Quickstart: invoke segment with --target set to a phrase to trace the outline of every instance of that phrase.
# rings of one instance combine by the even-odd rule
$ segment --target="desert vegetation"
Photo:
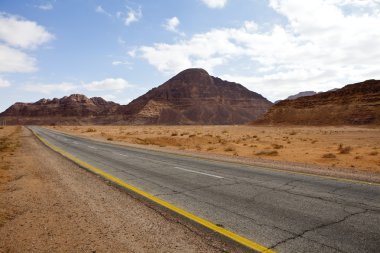
[[[318,165],[331,168],[335,167],[369,171],[380,171],[380,128],[344,127],[285,127],[251,126],[54,126],[56,130],[104,140],[170,149],[208,153],[226,156],[239,156],[254,159],[265,159]]]

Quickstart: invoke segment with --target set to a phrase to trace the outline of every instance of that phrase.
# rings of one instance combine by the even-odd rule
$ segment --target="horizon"
[[[68,94],[83,94],[89,97],[99,97],[124,105],[164,82],[182,70],[196,67],[205,69],[210,75],[241,84],[250,90],[260,94],[272,102],[305,91],[321,92],[370,79],[380,79],[380,29],[380,2],[375,0],[356,1],[352,0],[315,0],[311,1],[291,0],[248,1],[212,0],[170,1],[160,3],[143,0],[139,2],[120,0],[111,3],[106,1],[70,1],[48,0],[18,1],[4,0],[0,4],[0,113],[16,102],[35,102],[42,98],[60,98]]]

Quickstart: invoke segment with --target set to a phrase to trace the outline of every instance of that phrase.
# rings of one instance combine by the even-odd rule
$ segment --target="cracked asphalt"
[[[105,143],[73,136],[38,127],[30,127],[37,133],[52,144],[80,159],[126,182],[192,213],[228,229],[268,248],[281,252],[380,252],[380,186],[325,178],[238,164],[208,160]]]

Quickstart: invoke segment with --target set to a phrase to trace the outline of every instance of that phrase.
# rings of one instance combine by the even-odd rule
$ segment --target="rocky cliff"
[[[301,97],[294,100],[284,100],[276,104],[260,119],[254,122],[265,124],[284,124],[307,125],[357,125],[380,124],[380,80],[368,80],[363,82],[347,85],[343,88],[316,94],[316,95]]]
[[[113,102],[109,102],[99,97],[87,98],[86,96],[78,94],[74,94],[58,99],[59,98],[49,99],[42,99],[34,103],[16,103],[0,114],[0,117],[6,119],[9,124],[64,124],[89,123],[94,123],[103,122],[108,115],[113,115],[120,105]]]

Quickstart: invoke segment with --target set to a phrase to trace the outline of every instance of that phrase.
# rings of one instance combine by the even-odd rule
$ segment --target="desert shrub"
[[[280,149],[284,147],[283,145],[276,144],[272,144],[272,147],[275,149]]]
[[[341,144],[339,144],[338,149],[339,153],[342,154],[349,154],[352,149],[350,146],[346,146],[346,147]]]
[[[274,150],[261,150],[263,151],[256,152],[255,155],[260,156],[262,155],[267,156],[277,156],[279,154],[278,151]]]
[[[369,155],[374,156],[378,155],[378,152],[377,151],[373,151],[369,153]]]
[[[224,151],[228,152],[237,150],[233,147],[231,146],[229,146],[225,148]]]
[[[113,138],[112,137],[108,137],[107,140],[109,141],[113,141]]]
[[[185,132],[181,133],[181,136],[189,135],[189,133],[188,132]]]
[[[4,129],[3,125],[2,127],[1,125],[0,129]]]
[[[197,136],[194,134],[192,134],[188,136],[191,138]]]
[[[10,144],[7,138],[5,137],[1,138],[0,139],[0,152],[6,150],[8,147],[9,149]]]
[[[293,130],[293,131],[290,132],[289,135],[296,135],[297,133],[297,132]]]
[[[175,136],[179,135],[175,132],[171,134],[171,136]]]
[[[225,134],[229,132],[227,130],[223,130],[222,133]]]
[[[202,149],[200,145],[199,144],[195,146],[198,151]]]
[[[336,155],[335,155],[331,153],[327,153],[323,155],[322,158],[328,158],[329,159],[336,158]]]
[[[317,142],[317,140],[312,140],[311,143],[313,144]]]
[[[208,151],[216,149],[215,147],[208,147],[207,150]]]
[[[88,132],[96,132],[97,130],[93,128],[89,128],[85,131]]]

